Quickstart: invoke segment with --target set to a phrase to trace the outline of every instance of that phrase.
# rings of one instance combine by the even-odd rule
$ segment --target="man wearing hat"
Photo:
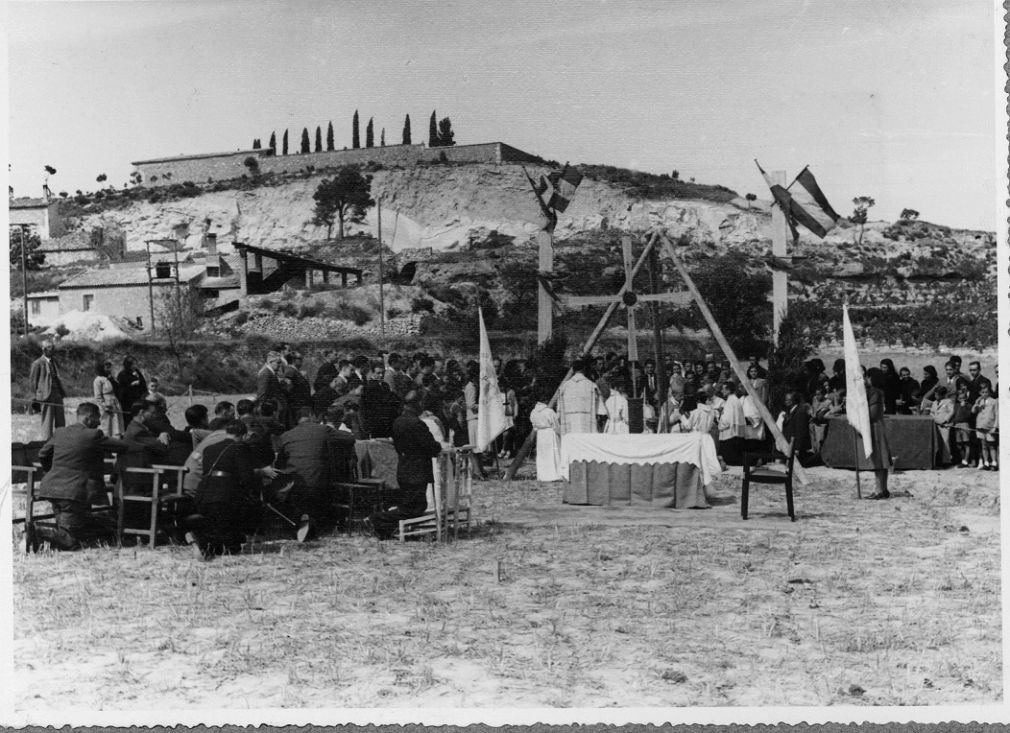
[[[392,428],[392,437],[397,456],[397,468],[396,479],[400,489],[391,498],[392,504],[387,510],[371,515],[368,520],[379,539],[391,539],[398,530],[399,521],[422,516],[427,508],[427,485],[434,482],[432,459],[441,453],[442,447],[419,416],[421,411],[420,392],[412,389],[405,397],[402,413],[394,422]]]
[[[63,404],[64,392],[57,363],[53,360],[54,342],[46,339],[42,344],[42,355],[33,362],[30,369],[29,382],[33,395],[33,401],[41,407],[41,421],[43,440],[49,440],[52,436],[55,428],[65,427],[65,417]]]

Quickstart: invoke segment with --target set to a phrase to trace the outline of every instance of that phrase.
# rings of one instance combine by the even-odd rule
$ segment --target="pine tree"
[[[360,148],[359,123],[359,117],[358,112],[356,109],[353,116],[352,129],[352,148],[356,149]]]
[[[411,127],[409,113],[405,117],[402,135],[402,144],[407,145],[412,144],[411,135]]]
[[[275,132],[272,132],[269,141],[269,148],[275,152],[276,152],[276,136]]]
[[[288,155],[288,131],[286,128],[283,134],[282,146],[282,155]]]
[[[334,135],[332,121],[330,121],[328,125],[326,141],[326,151],[334,151]]]
[[[370,148],[374,147],[374,137],[373,118],[370,118],[367,124],[366,129],[366,148]]]
[[[380,138],[380,145],[381,147],[385,147],[385,129],[383,128],[381,129]]]
[[[454,136],[450,118],[446,117],[439,122],[438,129],[439,146],[443,146],[446,147],[455,145]]]
[[[315,134],[315,145],[314,152],[322,152],[322,142],[321,127],[317,126]]]
[[[308,133],[307,128],[303,128],[303,131],[301,136],[300,153],[302,154],[306,154],[310,152],[310,141]]]
[[[428,148],[439,147],[439,139],[436,121],[436,112],[433,110],[430,117],[429,124],[429,137]]]

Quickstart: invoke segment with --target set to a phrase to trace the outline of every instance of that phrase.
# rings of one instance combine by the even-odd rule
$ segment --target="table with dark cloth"
[[[931,416],[921,415],[887,415],[884,420],[885,432],[897,470],[931,469],[937,467],[937,458],[942,462],[950,462],[950,452],[940,436],[939,430]],[[854,441],[858,438],[845,416],[829,418],[820,454],[825,465],[834,468],[852,469],[856,467]]]
[[[573,434],[562,436],[562,473],[567,469],[568,479],[563,491],[563,502],[570,504],[609,505],[639,505],[657,508],[705,508],[709,506],[704,488],[721,469],[712,435],[696,433],[649,435]]]

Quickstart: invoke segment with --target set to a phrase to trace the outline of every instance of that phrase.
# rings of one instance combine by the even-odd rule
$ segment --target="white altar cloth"
[[[561,468],[563,480],[568,480],[570,464],[576,461],[595,461],[603,463],[626,464],[686,463],[696,466],[701,471],[703,484],[707,485],[722,471],[713,437],[706,433],[632,434],[570,433],[561,436]]]

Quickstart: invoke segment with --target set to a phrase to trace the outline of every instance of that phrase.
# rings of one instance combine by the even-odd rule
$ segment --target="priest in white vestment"
[[[537,480],[546,482],[562,480],[560,450],[560,426],[557,413],[542,401],[538,401],[530,414],[530,420],[532,427],[536,432],[536,460]]]

